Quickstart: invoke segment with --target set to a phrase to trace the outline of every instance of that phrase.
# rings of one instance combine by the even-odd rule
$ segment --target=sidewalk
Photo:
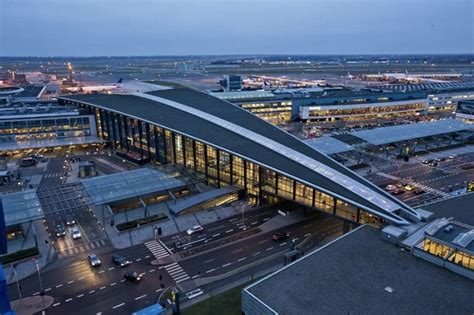
[[[54,298],[50,296],[34,296],[32,297],[26,297],[21,299],[15,300],[11,302],[11,308],[15,311],[17,315],[28,315],[35,314],[44,310],[50,307],[54,303]]]
[[[162,233],[160,237],[171,235],[186,230],[194,225],[205,225],[233,216],[243,213],[240,205],[243,201],[237,201],[231,206],[214,208],[204,211],[184,215],[176,217],[170,214],[168,215],[168,219],[147,225],[127,231],[120,232],[109,224],[105,224],[105,230],[115,248],[122,249],[154,239],[154,227],[161,227]],[[246,206],[246,212],[251,206]]]
[[[40,269],[44,267],[51,261],[56,257],[55,250],[51,244],[52,243],[47,244],[43,241],[49,239],[41,220],[38,220],[33,222],[37,237],[39,254],[36,258],[32,257],[26,259],[18,262],[12,263],[15,264],[16,276],[12,264],[4,265],[4,269],[6,280],[9,285],[17,280],[16,275],[19,281],[37,272],[37,268],[36,264],[37,262]]]

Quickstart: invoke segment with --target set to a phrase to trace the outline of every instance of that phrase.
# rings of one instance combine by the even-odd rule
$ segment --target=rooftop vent
[[[474,240],[474,230],[470,230],[465,233],[461,233],[457,235],[453,241],[453,243],[465,248]]]
[[[453,226],[450,224],[444,228],[444,230],[446,233],[450,233],[453,229]]]
[[[393,293],[394,289],[391,287],[385,287],[385,289],[384,289],[386,292]]]

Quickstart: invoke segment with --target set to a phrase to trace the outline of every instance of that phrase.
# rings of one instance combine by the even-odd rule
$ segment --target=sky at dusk
[[[0,0],[0,56],[104,56],[127,55],[187,55],[210,54],[368,54],[385,53],[389,54],[418,53],[474,53],[474,0],[242,0],[31,0]]]

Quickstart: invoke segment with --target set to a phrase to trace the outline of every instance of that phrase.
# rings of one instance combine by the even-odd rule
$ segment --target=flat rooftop
[[[424,205],[420,208],[434,213],[434,216],[439,218],[446,217],[446,218],[453,217],[457,221],[465,223],[474,226],[474,193],[469,193],[458,197],[452,198],[429,204]]]
[[[5,222],[5,226],[10,226],[24,223],[43,218],[44,214],[39,200],[37,196],[36,191],[29,190],[7,194],[0,194],[0,202],[2,203]]]
[[[364,140],[373,145],[380,145],[404,141],[408,140],[433,136],[455,132],[470,130],[474,129],[474,125],[464,123],[460,120],[456,119],[445,119],[441,120],[426,122],[419,122],[411,124],[402,125],[379,128],[353,132],[350,134]]]
[[[324,135],[319,138],[308,139],[304,140],[304,142],[319,151],[328,155],[333,154],[350,151],[354,148],[352,146],[346,143],[328,135]]]
[[[474,80],[470,80],[468,81],[461,81],[439,82],[426,83],[412,84],[393,84],[377,86],[378,88],[386,90],[394,90],[410,92],[417,91],[437,91],[442,92],[440,91],[448,92],[458,90],[474,90]]]
[[[188,183],[183,180],[178,172],[172,173],[167,173],[148,168],[140,168],[140,169],[85,179],[81,181],[84,186],[87,193],[95,205],[103,205],[118,201],[139,197],[180,187],[186,186]]]
[[[379,230],[368,226],[362,226],[294,263],[244,289],[243,298],[244,302],[246,291],[253,295],[279,314],[432,314],[472,314],[474,307],[474,298],[473,281],[414,256],[411,253],[382,240]],[[246,311],[243,302],[243,310],[247,314],[261,314],[256,311]]]

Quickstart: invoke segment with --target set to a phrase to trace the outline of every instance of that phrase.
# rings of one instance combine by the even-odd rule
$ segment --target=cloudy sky
[[[474,0],[230,0],[0,0],[0,56],[81,56],[207,54],[360,54],[383,53],[474,53]]]

